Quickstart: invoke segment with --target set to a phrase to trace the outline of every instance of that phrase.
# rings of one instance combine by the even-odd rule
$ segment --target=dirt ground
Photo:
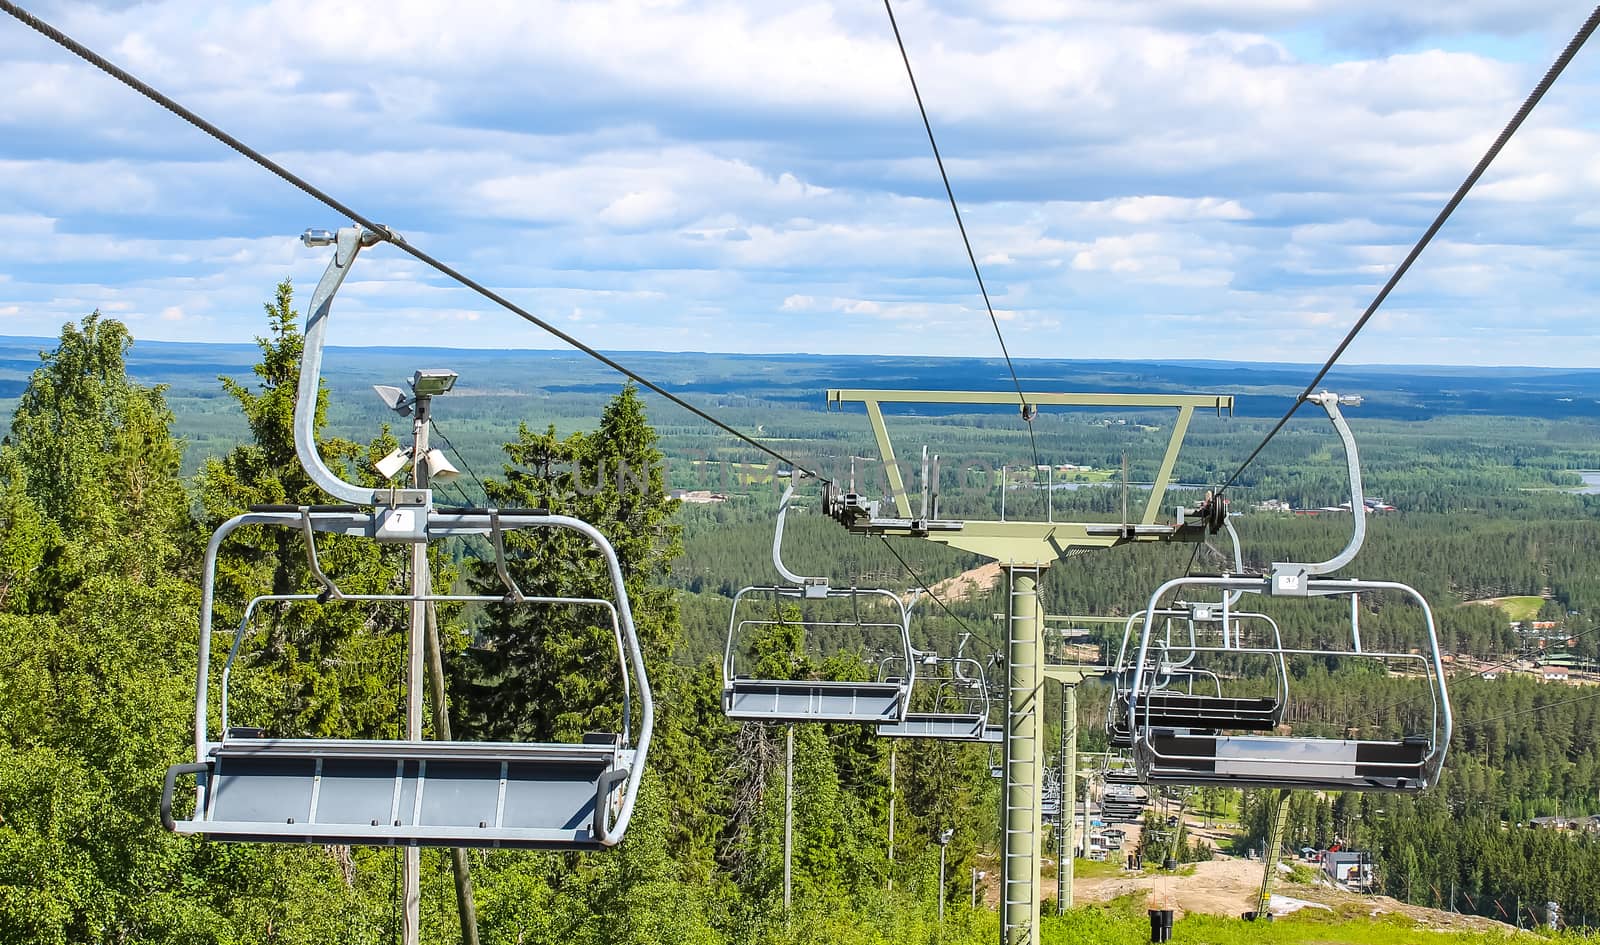
[[[1180,915],[1191,912],[1235,917],[1252,908],[1262,877],[1262,862],[1220,856],[1215,860],[1194,864],[1191,875],[1149,873],[1102,877],[1079,877],[1075,883],[1075,900],[1080,903],[1105,901],[1142,891],[1153,908],[1175,908]],[[1401,913],[1430,928],[1457,930],[1510,930],[1510,926],[1491,920],[1404,904],[1388,897],[1353,894],[1330,886],[1293,884],[1284,875],[1275,888],[1278,895],[1327,905],[1343,916]]]
[[[1188,912],[1234,917],[1253,909],[1262,876],[1263,862],[1219,855],[1213,860],[1184,866],[1175,874],[1150,871],[1133,873],[1121,870],[1112,875],[1078,876],[1075,880],[1075,903],[1082,904],[1108,901],[1131,894],[1143,895],[1151,908],[1174,908],[1180,917]],[[1274,914],[1290,911],[1294,900],[1325,905],[1338,915],[1349,917],[1403,914],[1423,927],[1442,930],[1512,931],[1513,926],[1492,920],[1406,904],[1385,896],[1370,896],[1348,892],[1326,883],[1300,884],[1291,882],[1287,873],[1281,873],[1274,890]],[[987,873],[979,884],[981,897],[997,909],[1000,883],[998,858],[981,854],[979,869]],[[1201,820],[1193,818],[1187,826],[1191,837],[1206,837],[1218,848],[1229,838],[1227,828],[1205,829]],[[1140,831],[1138,825],[1122,825],[1128,836],[1123,850],[1109,852],[1110,863],[1125,862],[1127,853],[1137,848]],[[1046,858],[1044,886],[1046,894],[1054,896],[1054,859]]]
[[[1000,565],[995,562],[990,562],[947,579],[934,583],[930,589],[935,595],[945,600],[965,600],[988,592],[998,584],[1002,573]]]

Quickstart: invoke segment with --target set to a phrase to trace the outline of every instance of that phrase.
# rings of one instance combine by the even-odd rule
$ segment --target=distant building
[[[1324,872],[1334,881],[1354,890],[1363,890],[1371,888],[1374,884],[1373,866],[1370,854],[1361,851],[1333,850],[1323,855],[1322,864]]]
[[[1541,668],[1541,678],[1547,682],[1568,682],[1570,674],[1566,667],[1556,666],[1545,666]]]
[[[704,504],[724,502],[728,500],[728,495],[707,490],[683,490],[679,489],[670,491],[670,497],[689,504]]]

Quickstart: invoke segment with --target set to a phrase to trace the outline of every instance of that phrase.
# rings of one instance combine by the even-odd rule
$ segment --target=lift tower
[[[920,538],[990,558],[1000,563],[1007,585],[1006,635],[1007,703],[1005,730],[1002,874],[1002,945],[1038,945],[1040,940],[1041,788],[1044,760],[1042,713],[1044,669],[1043,622],[1038,585],[1050,565],[1074,552],[1131,544],[1203,540],[1209,523],[1178,518],[1173,524],[1157,523],[1157,514],[1172,475],[1179,449],[1195,410],[1232,411],[1231,395],[1079,393],[1023,393],[1023,413],[1030,419],[1041,407],[1175,409],[1176,420],[1146,505],[1136,521],[1094,523],[1043,521],[983,521],[943,519],[939,516],[936,467],[931,477],[924,471],[920,515],[914,513],[882,411],[885,404],[1001,406],[1019,402],[1015,393],[909,390],[828,390],[828,406],[863,405],[879,449],[893,509],[881,510],[878,502],[829,484],[824,505],[829,515],[854,533],[878,536]]]

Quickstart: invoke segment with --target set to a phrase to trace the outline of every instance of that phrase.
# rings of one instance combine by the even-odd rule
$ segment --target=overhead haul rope
[[[925,593],[951,618],[968,634],[983,643],[996,653],[1002,652],[987,636],[978,633],[974,630],[942,600],[918,574],[886,537],[879,536],[881,541],[921,590]]]
[[[998,319],[990,299],[947,173],[934,134],[907,52],[896,21],[890,0],[884,0],[886,10],[930,144],[967,255],[1006,364],[1018,394],[1024,421],[1027,426],[1035,469],[1040,465],[1036,438],[1032,423],[1032,415],[1000,327]]]
[[[1588,694],[1550,703],[1546,703],[1479,720],[1465,720],[1467,724],[1482,725],[1493,722],[1524,715],[1538,713],[1548,709],[1592,700],[1600,697],[1600,692],[1592,692]]]
[[[445,445],[456,457],[464,469],[485,495],[485,501],[488,501],[488,490],[484,482],[478,475],[462,453],[454,445],[448,436],[430,415],[428,421],[434,433],[438,434]]]
[[[1293,416],[1326,376],[1465,197],[1600,24],[1600,6],[1597,6],[1570,41],[1438,215],[1393,273],[1362,314],[1292,405],[1217,492],[1218,497],[1231,486]]]
[[[1533,642],[1499,662],[1465,675],[1450,678],[1451,684],[1471,679],[1485,677],[1525,659],[1538,657]],[[1420,697],[1421,693],[1417,693],[1394,702],[1371,714],[1374,718],[1380,718],[1390,710],[1414,701]],[[1600,630],[1600,624],[1586,630],[1570,635],[1566,638],[1570,643]]]
[[[112,77],[340,215],[368,229],[419,262],[516,315],[716,427],[773,458],[824,482],[829,480],[705,411],[615,360],[408,242],[384,225],[376,223],[192,111],[10,0],[0,0],[0,9],[68,51]]]

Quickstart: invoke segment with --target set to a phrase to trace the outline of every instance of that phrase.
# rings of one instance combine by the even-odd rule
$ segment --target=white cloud
[[[72,5],[51,12],[66,26],[413,241],[545,315],[631,347],[982,352],[992,340],[882,12],[834,2],[460,0],[446,15],[420,0],[339,7],[303,0],[251,3],[160,0],[135,7]],[[1117,356],[1182,344],[1220,322],[1239,326],[1239,355],[1309,357],[1305,347],[1349,322],[1501,126],[1545,63],[1515,50],[1558,46],[1570,11],[1542,0],[1394,7],[1376,0],[1128,4],[1099,0],[930,0],[901,10],[901,23],[997,313],[1039,353]],[[138,331],[245,341],[259,330],[259,303],[285,273],[307,290],[327,260],[292,241],[303,226],[340,220],[107,81],[15,29],[0,35],[0,250],[10,330],[47,330],[95,305],[147,319]],[[1553,358],[1587,364],[1600,349],[1580,320],[1553,315],[1596,290],[1592,229],[1600,225],[1600,135],[1591,130],[1596,67],[1580,57],[1401,288],[1408,314],[1439,332],[1442,361],[1490,348],[1450,346],[1486,323],[1542,326]],[[341,297],[336,341],[355,344],[393,316],[416,343],[537,344],[545,340],[396,252],[369,250]],[[1449,306],[1462,327],[1432,318]]]

